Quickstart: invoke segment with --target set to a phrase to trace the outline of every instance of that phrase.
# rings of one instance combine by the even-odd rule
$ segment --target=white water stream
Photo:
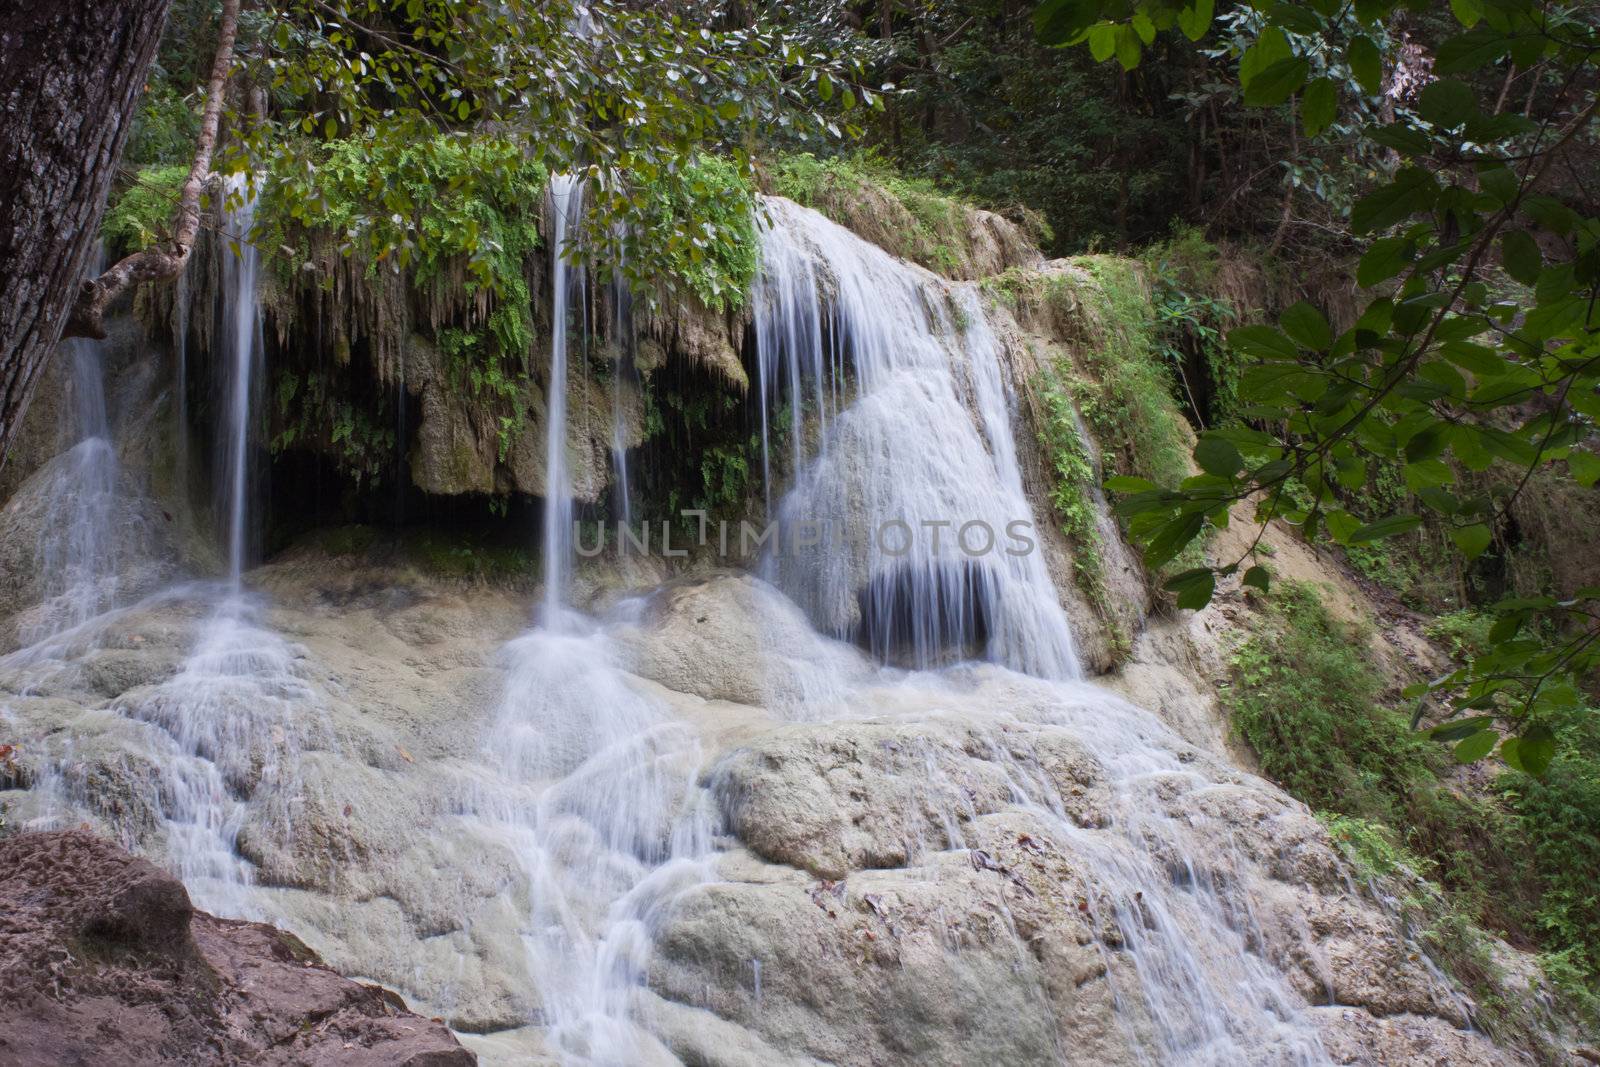
[[[1170,815],[1172,794],[1217,785],[1157,718],[1082,680],[1070,629],[1039,547],[1015,551],[1034,522],[1017,455],[1013,384],[975,286],[949,283],[891,257],[815,213],[775,199],[764,205],[761,276],[754,293],[757,399],[769,494],[781,429],[790,486],[768,504],[782,538],[760,565],[825,638],[854,641],[890,664],[864,678],[836,676],[758,711],[772,722],[955,715],[972,724],[974,755],[1004,769],[1013,804],[1045,823],[1093,891],[1110,976],[1128,1040],[1152,1066],[1326,1063],[1303,998],[1257,947],[1263,938],[1247,895],[1246,859],[1218,846],[1202,815]],[[542,544],[545,585],[534,626],[502,650],[505,685],[476,759],[485,773],[464,814],[473,831],[515,856],[527,888],[519,934],[547,1046],[562,1062],[607,1067],[677,1061],[641,1020],[653,943],[678,903],[716,877],[720,824],[716,746],[631,673],[617,619],[590,619],[571,608],[573,493],[568,458],[569,304],[584,282],[566,250],[582,219],[582,184],[560,177],[551,182],[551,314]],[[243,591],[252,527],[252,433],[262,345],[256,250],[246,243],[224,263],[224,382],[216,512],[227,554],[227,582],[203,595],[210,613],[197,645],[174,676],[111,709],[150,728],[159,743],[166,856],[201,906],[224,914],[269,917],[238,843],[247,827],[286,842],[295,830],[298,758],[318,730],[317,694],[297,651],[263,623],[262,605]],[[1105,771],[1105,819],[1081,822],[1016,726],[1041,724],[1068,731]],[[97,475],[82,477],[59,567],[64,576],[91,572],[104,538]],[[927,799],[941,828],[911,853],[971,848],[968,811],[931,781]],[[103,391],[76,388],[85,443],[106,436]],[[99,592],[63,617],[81,627],[110,604]],[[251,204],[241,201],[226,222],[237,235],[249,232]],[[625,437],[614,414],[614,460],[625,476]],[[758,991],[772,964],[752,958],[749,970]],[[60,594],[102,582],[63,578]]]
[[[103,344],[81,337],[64,343],[58,358],[65,357],[69,364],[70,421],[67,426],[71,448],[54,465],[54,482],[48,490],[47,518],[41,525],[37,554],[42,601],[18,627],[18,642],[26,648],[84,623],[106,610],[116,601],[119,571],[114,523],[119,479],[119,465],[108,412]],[[99,275],[105,255],[101,249],[90,263],[89,276]]]
[[[1158,792],[1198,776],[1181,755],[1187,748],[1152,716],[1081,681],[1070,631],[1040,553],[970,552],[959,531],[976,520],[1001,538],[1036,521],[1023,490],[1013,434],[1011,388],[974,287],[950,285],[886,255],[813,212],[770,200],[755,307],[762,442],[769,446],[778,411],[786,405],[794,483],[775,509],[784,538],[763,566],[826,634],[851,638],[919,669],[885,674],[840,702],[838,690],[782,708],[784,717],[806,720],[840,714],[901,714],[961,702],[972,683],[966,672],[929,669],[975,654],[1022,673],[1006,690],[1016,701],[993,710],[993,721],[1046,723],[1070,728],[1112,778],[1111,827],[1082,828],[1072,819],[1033,754],[995,732],[986,756],[1008,768],[1015,802],[1047,820],[1085,868],[1132,963],[1133,984],[1119,990],[1130,1038],[1151,1064],[1321,1063],[1323,1056],[1298,994],[1249,944],[1258,934],[1226,880],[1232,858],[1192,854],[1201,835],[1164,812]],[[509,684],[486,747],[506,784],[479,804],[483,831],[511,844],[528,874],[531,905],[524,938],[550,1048],[566,1063],[611,1066],[653,1061],[665,1052],[635,1021],[653,934],[679,896],[712,877],[713,801],[694,728],[675,718],[628,674],[604,623],[582,618],[564,605],[571,541],[550,517],[571,524],[570,494],[562,458],[568,277],[561,243],[575,220],[557,209],[551,375],[545,597],[541,624],[504,650]],[[928,848],[964,848],[961,810],[943,813],[946,836]],[[877,542],[872,533],[892,521],[914,532],[903,552]],[[578,196],[569,183],[555,184],[557,206]],[[923,523],[946,523],[936,544]],[[819,524],[835,539],[811,540]]]

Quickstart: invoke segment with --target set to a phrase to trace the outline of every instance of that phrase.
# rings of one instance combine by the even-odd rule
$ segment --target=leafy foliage
[[[1034,384],[1044,409],[1039,438],[1055,478],[1050,498],[1062,530],[1071,545],[1075,581],[1091,602],[1106,616],[1109,598],[1104,573],[1103,543],[1096,520],[1096,472],[1081,431],[1077,411],[1068,389],[1056,373],[1047,373],[1044,380]]]
[[[340,397],[327,376],[316,372],[301,375],[293,371],[279,371],[275,381],[278,431],[269,444],[273,454],[317,440],[334,459],[337,467],[360,487],[363,483],[376,486],[394,469],[396,442],[395,426],[375,418],[369,410]]]
[[[657,253],[669,280],[686,286],[714,310],[742,307],[758,268],[758,246],[753,209],[753,193],[747,176],[727,160],[702,155],[683,170],[680,181],[652,186],[645,213],[646,240],[661,240],[665,246]]]
[[[1431,72],[1399,71],[1419,81],[1414,106],[1373,113],[1369,98],[1383,89],[1379,37],[1398,0],[1366,0],[1352,10],[1321,0],[1251,5],[1258,35],[1238,56],[1237,76],[1247,104],[1275,108],[1296,97],[1308,137],[1353,114],[1365,138],[1387,150],[1395,161],[1349,209],[1349,228],[1367,244],[1356,275],[1373,296],[1353,326],[1337,331],[1320,309],[1303,302],[1284,311],[1277,327],[1254,325],[1233,330],[1228,342],[1249,364],[1240,381],[1241,414],[1250,424],[1203,433],[1194,453],[1204,473],[1171,486],[1133,486],[1118,508],[1158,557],[1176,549],[1241,501],[1254,500],[1257,521],[1281,518],[1310,535],[1321,529],[1342,545],[1362,545],[1417,528],[1420,515],[1396,513],[1363,523],[1337,504],[1336,488],[1361,489],[1371,455],[1400,463],[1406,484],[1422,505],[1443,519],[1458,550],[1468,560],[1482,555],[1518,493],[1539,468],[1562,463],[1581,485],[1600,479],[1590,442],[1600,413],[1600,221],[1578,187],[1553,184],[1548,177],[1576,139],[1592,137],[1599,108],[1600,20],[1591,9],[1539,6],[1525,0],[1484,0],[1452,5],[1453,31],[1436,45]],[[1551,725],[1582,704],[1581,681],[1600,665],[1600,620],[1587,605],[1600,591],[1586,588],[1566,595],[1514,599],[1498,606],[1493,648],[1414,695],[1446,700],[1460,719],[1432,731],[1464,757],[1498,751],[1511,766],[1541,774],[1557,748]],[[1210,0],[1045,0],[1035,16],[1043,40],[1083,45],[1131,70],[1159,33],[1175,29],[1194,41],[1206,36],[1214,15]],[[1522,115],[1506,110],[1497,67],[1555,71],[1559,84],[1536,112],[1532,96]],[[1482,471],[1505,463],[1524,472],[1504,495],[1460,493],[1458,470]],[[1521,287],[1521,299],[1506,299],[1504,278]],[[1342,68],[1327,67],[1330,46],[1342,55]],[[1303,506],[1287,491],[1295,484],[1308,494]],[[1233,574],[1242,560],[1218,568]]]
[[[273,103],[266,114],[232,115],[238,137],[223,165],[236,171],[301,172],[308,187],[318,159],[306,143],[347,138],[386,158],[450,132],[471,133],[513,145],[541,168],[587,178],[584,254],[626,273],[640,288],[667,272],[672,257],[704,240],[703,219],[672,215],[670,234],[661,232],[660,197],[696,204],[695,189],[707,180],[691,161],[708,148],[725,154],[737,170],[748,172],[747,137],[762,126],[800,128],[814,137],[843,134],[837,116],[878,104],[878,94],[858,82],[855,62],[815,48],[817,33],[782,28],[768,21],[736,29],[711,29],[717,21],[614,1],[494,4],[480,0],[291,0],[254,14],[238,77],[267,91]],[[373,240],[413,238],[373,216],[356,222]]]
[[[1263,772],[1320,812],[1332,836],[1363,875],[1381,877],[1403,874],[1438,882],[1440,897],[1419,903],[1430,925],[1426,935],[1460,979],[1484,989],[1490,965],[1477,926],[1540,944],[1577,991],[1599,974],[1600,931],[1594,920],[1600,861],[1600,775],[1594,759],[1594,715],[1588,712],[1570,722],[1560,756],[1542,781],[1510,769],[1500,773],[1489,796],[1459,789],[1449,780],[1453,761],[1410,729],[1403,714],[1385,704],[1385,681],[1375,672],[1366,649],[1367,633],[1335,620],[1312,587],[1287,581],[1276,585],[1250,635],[1231,657],[1232,684],[1226,698],[1239,734],[1259,756]],[[1500,846],[1508,839],[1521,843],[1513,853]]]
[[[143,248],[158,241],[168,234],[181,187],[188,175],[188,164],[176,165],[151,165],[139,168],[132,181],[108,208],[102,222],[101,235],[113,252]]]

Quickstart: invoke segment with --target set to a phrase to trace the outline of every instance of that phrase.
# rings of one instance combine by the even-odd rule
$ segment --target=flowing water
[[[763,385],[786,374],[798,440],[799,396],[810,384],[821,444],[776,511],[782,538],[767,560],[767,575],[806,610],[821,630],[922,668],[938,665],[953,654],[971,653],[1029,673],[1064,679],[1079,676],[1071,632],[1037,547],[1034,514],[1023,490],[1012,431],[1007,380],[973,286],[948,288],[820,216],[783,200],[768,201],[756,333]],[[838,376],[844,352],[856,399],[829,422],[824,417]]]
[[[566,175],[554,175],[550,181],[551,312],[552,332],[549,375],[546,393],[546,462],[542,549],[544,576],[546,626],[559,626],[571,564],[572,486],[567,454],[568,344],[571,292],[581,287],[582,269],[572,259],[568,244],[569,235],[575,235],[583,217],[583,186],[579,179]]]
[[[997,535],[1033,526],[1013,437],[1011,394],[999,347],[972,286],[952,286],[888,256],[812,212],[776,200],[767,204],[755,316],[763,446],[769,448],[781,416],[786,420],[794,482],[775,509],[783,539],[765,560],[766,571],[827,636],[848,637],[916,669],[886,672],[841,700],[837,683],[769,711],[810,721],[841,714],[897,715],[963,705],[978,678],[994,690],[995,668],[932,669],[975,655],[1000,665],[999,701],[976,726],[991,759],[1007,768],[1014,803],[1047,821],[1081,864],[1133,968],[1117,993],[1132,1042],[1151,1064],[1319,1063],[1324,1059],[1297,992],[1251,945],[1260,936],[1239,893],[1235,856],[1204,854],[1191,820],[1164,815],[1166,794],[1212,784],[1190,764],[1189,749],[1153,716],[1081,681],[1071,635],[1040,553],[970,552],[961,527],[977,520]],[[697,736],[630,677],[606,622],[583,618],[563,604],[570,541],[547,518],[543,534],[547,583],[541,624],[503,651],[509,682],[486,747],[504,784],[476,806],[482,832],[508,844],[520,858],[531,890],[524,940],[550,1046],[566,1063],[637,1064],[665,1054],[635,1019],[653,934],[678,898],[712,876],[714,800]],[[1103,767],[1110,782],[1109,825],[1083,827],[1072,818],[1034,754],[1006,733],[1020,721],[1070,730]],[[566,267],[558,250],[574,218],[557,211],[552,370],[548,516],[572,517],[563,465]],[[945,835],[927,848],[965,848],[960,805],[942,813]],[[902,551],[871,536],[878,526],[896,521],[915,534]],[[818,525],[838,540],[812,539]],[[580,195],[561,182],[556,197]]]
[[[542,536],[545,594],[537,626],[502,650],[507,684],[484,751],[501,784],[473,804],[480,832],[510,848],[528,876],[530,904],[523,935],[529,971],[539,989],[548,1044],[566,1060],[598,1064],[634,1064],[665,1055],[654,1038],[632,1021],[655,926],[668,902],[686,886],[706,879],[711,824],[708,799],[694,786],[702,759],[694,733],[636,688],[620,668],[607,626],[569,609],[565,599],[572,566],[572,488],[566,459],[569,301],[583,286],[583,268],[568,256],[567,242],[582,222],[582,184],[562,175],[551,180],[552,336],[547,396],[547,490]]]
[[[224,304],[223,351],[225,373],[223,403],[225,435],[219,455],[220,502],[225,509],[228,580],[231,589],[238,592],[249,546],[248,511],[253,489],[251,478],[253,440],[252,421],[262,345],[261,309],[257,283],[260,252],[248,239],[254,221],[255,201],[246,181],[235,178],[228,183],[229,206],[224,223],[225,236],[233,242],[232,254],[222,255]]]
[[[1246,862],[1210,818],[1173,800],[1227,783],[1154,716],[1082,680],[1073,639],[1037,539],[1016,442],[1014,382],[977,291],[896,260],[815,213],[777,199],[763,204],[761,274],[753,294],[760,438],[768,489],[787,478],[787,490],[767,505],[780,533],[759,568],[804,613],[803,642],[775,630],[766,637],[800,666],[810,642],[838,663],[866,662],[839,640],[866,648],[880,664],[849,671],[813,667],[787,695],[746,711],[773,725],[862,717],[966,723],[971,755],[1003,770],[1012,804],[1044,824],[1091,889],[1109,975],[1127,1040],[1149,1065],[1316,1064],[1327,1062],[1300,996],[1262,950]],[[620,629],[641,624],[637,604],[591,619],[571,607],[573,490],[567,458],[570,306],[585,282],[567,247],[582,223],[583,185],[562,176],[551,181],[551,346],[547,394],[546,499],[540,534],[546,581],[533,627],[500,651],[505,685],[482,742],[465,820],[476,834],[514,855],[527,887],[519,936],[548,1048],[566,1063],[611,1067],[676,1060],[641,1021],[653,943],[677,904],[716,876],[721,825],[717,745],[636,677]],[[159,799],[168,859],[202,907],[229,915],[269,917],[239,844],[248,832],[285,847],[296,830],[300,751],[318,741],[318,692],[301,652],[265,625],[264,605],[243,590],[251,555],[253,434],[262,346],[256,251],[246,243],[225,260],[217,519],[228,557],[220,589],[179,591],[209,612],[197,645],[171,678],[120,700],[109,710],[149,731],[162,773]],[[1104,777],[1102,817],[1075,815],[1027,733],[1040,727],[1068,734]],[[912,865],[931,851],[972,848],[970,802],[944,785],[930,744],[925,795],[915,801],[939,828],[907,849]],[[91,567],[108,519],[93,508],[103,477],[115,481],[115,452],[105,440],[109,474],[79,477],[58,569],[67,576]],[[74,386],[81,447],[105,437],[104,387]],[[626,441],[617,409],[612,448],[626,517]],[[225,224],[236,236],[249,232],[253,204],[237,195]],[[98,591],[64,616],[83,627],[109,604]],[[748,971],[759,1001],[773,964],[752,958]],[[82,373],[98,383],[96,360],[85,359]]]
[[[117,598],[119,565],[115,529],[119,465],[108,412],[103,343],[81,338],[64,342],[58,356],[67,358],[71,416],[67,426],[71,448],[53,463],[53,482],[48,491],[48,515],[42,525],[37,554],[42,601],[18,628],[19,643],[26,648],[81,625],[110,608]],[[90,265],[90,276],[97,275],[103,267],[103,249]]]

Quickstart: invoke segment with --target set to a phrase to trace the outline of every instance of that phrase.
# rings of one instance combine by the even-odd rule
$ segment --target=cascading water
[[[229,180],[222,229],[232,251],[223,253],[223,441],[219,456],[217,513],[223,517],[228,569],[220,600],[203,626],[201,640],[174,677],[118,708],[127,716],[161,728],[175,746],[162,799],[169,861],[200,905],[226,916],[265,917],[252,893],[253,869],[238,853],[237,840],[251,801],[262,832],[281,843],[294,830],[287,806],[316,701],[287,642],[260,622],[261,607],[242,587],[250,548],[253,433],[256,387],[262,348],[261,308],[258,287],[259,252],[249,240],[256,208],[253,193],[244,179]]]
[[[19,641],[25,648],[84,623],[111,607],[116,598],[119,568],[113,529],[120,467],[108,417],[103,345],[90,339],[73,339],[62,346],[69,363],[71,405],[70,440],[75,442],[55,467],[55,482],[49,493],[49,514],[41,529],[38,555],[43,601],[18,628]],[[90,266],[90,276],[97,275],[103,266],[103,249]]]
[[[618,520],[626,526],[632,523],[630,482],[627,451],[627,434],[623,384],[633,369],[631,304],[632,296],[620,264],[612,277],[611,292],[612,309],[611,334],[617,347],[617,356],[614,372],[611,446]]]
[[[555,175],[550,179],[552,335],[546,409],[546,488],[542,538],[545,597],[544,601],[545,625],[558,626],[571,565],[572,486],[567,457],[567,412],[569,291],[582,271],[572,262],[567,243],[582,221],[583,186],[579,179],[566,175]]]
[[[523,934],[530,977],[539,991],[548,1044],[567,1062],[623,1067],[665,1055],[654,1038],[632,1021],[655,926],[665,904],[685,886],[706,879],[710,832],[709,799],[695,786],[702,756],[692,730],[639,690],[620,669],[607,627],[568,608],[564,602],[572,564],[572,490],[566,461],[569,299],[581,290],[583,268],[568,257],[568,242],[582,222],[582,184],[559,175],[551,180],[552,343],[547,404],[547,489],[542,535],[545,590],[538,626],[507,646],[502,655],[508,674],[503,699],[484,748],[502,783],[473,804],[481,831],[517,855],[529,881],[529,911]]]
[[[1006,382],[976,295],[969,286],[951,290],[817,214],[780,199],[765,204],[763,271],[755,311],[764,401],[780,366],[787,370],[797,440],[802,380],[811,378],[819,422],[831,394],[825,378],[846,352],[857,399],[821,428],[817,458],[799,474],[777,512],[781,541],[767,559],[768,575],[803,607],[825,633],[859,639],[874,650],[922,668],[973,650],[1010,667],[1050,678],[1079,676],[1070,629],[1033,538],[1033,513],[1024,493],[1012,435]]]
[[[229,180],[227,196],[233,203],[227,212],[225,226],[233,247],[233,254],[223,256],[224,328],[226,370],[224,403],[226,436],[219,457],[221,465],[218,480],[221,502],[225,508],[228,581],[231,591],[238,594],[248,546],[247,512],[251,494],[251,411],[261,347],[261,317],[257,281],[259,251],[249,240],[255,213],[254,193],[242,178]]]
[[[815,213],[782,201],[770,201],[756,314],[764,409],[775,399],[765,386],[786,369],[797,432],[800,423],[799,382],[837,359],[827,348],[849,352],[855,399],[821,429],[818,449],[777,509],[783,540],[765,561],[770,574],[827,633],[862,636],[877,651],[905,644],[913,666],[926,667],[973,652],[1032,678],[990,668],[914,672],[888,688],[868,686],[833,706],[892,716],[966,702],[974,686],[988,694],[988,757],[1008,768],[1014,801],[1048,820],[1101,893],[1136,977],[1136,987],[1119,990],[1121,1021],[1148,1062],[1161,1064],[1322,1063],[1326,1059],[1298,994],[1277,969],[1249,947],[1257,937],[1248,903],[1239,904],[1239,858],[1202,851],[1191,823],[1165,815],[1162,792],[1212,785],[1183,755],[1188,748],[1150,714],[1081,681],[1069,630],[1040,554],[971,553],[959,531],[977,520],[999,535],[1014,521],[1032,524],[1011,429],[1011,400],[999,350],[973,286],[949,284],[887,255]],[[1021,721],[1068,728],[1105,768],[1110,782],[1109,826],[1084,828],[1069,815],[1035,755],[1006,732]],[[960,809],[942,813],[947,838],[929,847],[963,848]],[[886,526],[915,535],[886,545],[880,535]],[[817,386],[817,414],[829,392]],[[834,534],[817,540],[817,525]]]

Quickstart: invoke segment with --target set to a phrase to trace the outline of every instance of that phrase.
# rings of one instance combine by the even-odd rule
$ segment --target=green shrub
[[[1073,261],[1090,274],[1095,284],[1078,290],[1076,295],[1088,299],[1099,327],[1082,347],[1081,356],[1092,381],[1079,385],[1078,403],[1117,473],[1138,476],[1162,485],[1175,485],[1190,474],[1189,432],[1177,407],[1172,377],[1162,362],[1154,336],[1154,317],[1149,294],[1136,263],[1115,257],[1089,256]],[[1057,284],[1071,286],[1071,280],[1063,275]]]
[[[144,166],[137,171],[132,182],[108,207],[102,223],[102,235],[112,255],[125,254],[143,249],[170,235],[181,189],[191,168],[186,164]]]
[[[730,161],[703,155],[674,175],[646,186],[647,222],[640,240],[659,245],[657,259],[665,263],[674,280],[690,288],[708,307],[718,310],[742,307],[759,267],[759,247],[753,211],[753,191],[742,171]]]
[[[1039,440],[1054,476],[1050,499],[1062,530],[1071,545],[1075,582],[1103,616],[1110,614],[1108,593],[1105,581],[1103,552],[1104,547],[1097,523],[1094,466],[1080,430],[1076,409],[1068,389],[1055,373],[1048,372],[1035,386],[1044,408],[1043,424],[1039,431]]]
[[[1264,773],[1319,812],[1332,836],[1358,871],[1369,877],[1402,874],[1437,885],[1415,908],[1425,915],[1424,937],[1443,965],[1481,1000],[1501,997],[1483,929],[1539,946],[1548,962],[1551,983],[1590,1006],[1600,969],[1600,718],[1578,709],[1556,735],[1568,739],[1542,781],[1511,770],[1501,773],[1486,796],[1450,782],[1448,751],[1410,729],[1408,717],[1382,703],[1386,685],[1369,662],[1365,633],[1332,617],[1313,588],[1299,582],[1279,583],[1231,660],[1232,681],[1226,697],[1235,728],[1256,753]],[[1466,651],[1480,638],[1481,618],[1465,612],[1438,620],[1429,630]],[[1526,1029],[1515,1005],[1488,1004],[1503,1028]]]

